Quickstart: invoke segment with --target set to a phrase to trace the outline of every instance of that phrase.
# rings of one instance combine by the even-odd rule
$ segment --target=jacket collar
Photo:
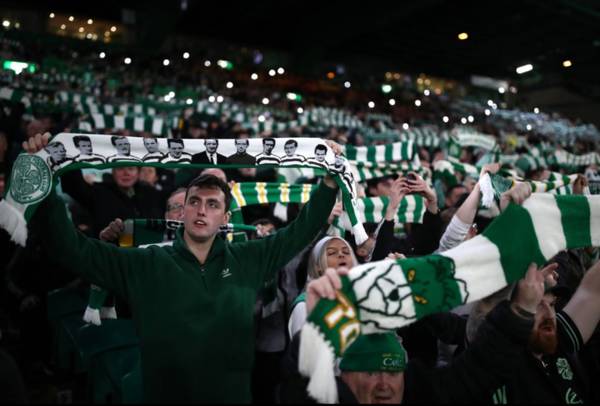
[[[184,226],[177,228],[176,234],[176,238],[173,244],[173,248],[181,255],[186,259],[192,261],[198,262],[197,258],[192,253],[183,237]],[[223,255],[225,248],[226,243],[222,237],[218,234],[213,241],[213,243],[210,249],[206,261],[204,265],[210,263],[214,259],[218,257]]]

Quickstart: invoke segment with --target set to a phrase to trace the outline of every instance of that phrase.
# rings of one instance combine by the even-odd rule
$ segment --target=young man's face
[[[156,140],[152,138],[144,138],[143,142],[146,149],[149,153],[153,153],[158,152],[158,145],[157,140]]]
[[[404,389],[404,372],[363,372],[347,371],[342,373],[342,378],[351,390],[360,404],[399,404],[402,402]]]
[[[206,151],[211,154],[216,152],[217,150],[218,144],[217,140],[211,139],[207,139],[205,142]]]
[[[286,154],[286,155],[290,157],[294,155],[296,150],[296,145],[294,144],[287,144],[284,146],[284,150]]]
[[[248,141],[246,140],[235,140],[235,145],[237,153],[241,154],[245,152],[248,147]]]
[[[225,205],[225,196],[223,190],[216,188],[203,188],[193,187],[189,189],[187,198],[184,208],[184,222],[185,232],[192,241],[199,243],[207,242],[217,234],[220,226],[227,223],[229,219],[229,214],[226,210]]]
[[[183,152],[184,147],[183,144],[179,143],[172,143],[169,147],[169,152],[172,157],[176,159],[180,158]]]
[[[126,189],[134,186],[138,180],[139,176],[139,167],[116,167],[112,169],[113,178],[115,182],[119,188]]]
[[[63,144],[59,143],[55,143],[57,144],[50,144],[46,146],[46,150],[50,155],[53,161],[58,162],[63,161],[66,157],[66,150]]]
[[[275,144],[275,142],[271,140],[266,140],[263,146],[265,155],[266,154],[271,154],[274,148]]]
[[[325,161],[326,153],[328,152],[325,150],[319,149],[315,151],[315,157],[317,161],[321,162]]]
[[[529,347],[533,353],[538,354],[550,355],[555,353],[557,348],[558,342],[556,328],[556,314],[555,310],[556,296],[551,293],[546,293],[538,306],[535,316],[534,326],[529,339]]]
[[[119,139],[115,141],[115,147],[119,155],[129,155],[130,153],[130,144],[128,140],[126,139]]]
[[[92,145],[91,141],[83,140],[79,142],[79,144],[78,149],[82,155],[92,155],[93,152]]]

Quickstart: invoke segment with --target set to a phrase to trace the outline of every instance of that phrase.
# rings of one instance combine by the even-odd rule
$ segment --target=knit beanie
[[[381,334],[364,334],[359,336],[348,348],[344,354],[339,366],[341,371],[376,372],[380,371],[393,372],[403,372],[406,368],[406,352],[393,333],[385,333]]]

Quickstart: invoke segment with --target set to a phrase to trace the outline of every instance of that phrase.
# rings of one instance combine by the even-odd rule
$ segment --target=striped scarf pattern
[[[548,194],[534,194],[520,206],[512,204],[480,235],[444,253],[402,260],[387,260],[361,265],[352,269],[347,277],[343,277],[343,287],[337,294],[337,300],[321,299],[311,313],[302,331],[299,364],[301,373],[310,378],[308,391],[318,402],[329,403],[338,401],[333,369],[335,357],[342,356],[345,350],[359,334],[368,334],[400,328],[432,313],[447,311],[459,305],[481,299],[518,280],[524,275],[531,262],[542,265],[562,250],[600,245],[600,196],[555,196]]]

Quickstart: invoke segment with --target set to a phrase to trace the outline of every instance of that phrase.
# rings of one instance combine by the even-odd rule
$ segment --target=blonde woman
[[[349,269],[359,264],[349,243],[345,240],[339,237],[335,237],[327,236],[318,241],[315,245],[310,254],[307,269],[307,283],[322,276],[327,268],[332,268],[336,269],[342,267]],[[300,330],[306,320],[307,314],[306,309],[305,292],[302,292],[292,303],[291,313],[288,324],[288,331],[291,337]]]

